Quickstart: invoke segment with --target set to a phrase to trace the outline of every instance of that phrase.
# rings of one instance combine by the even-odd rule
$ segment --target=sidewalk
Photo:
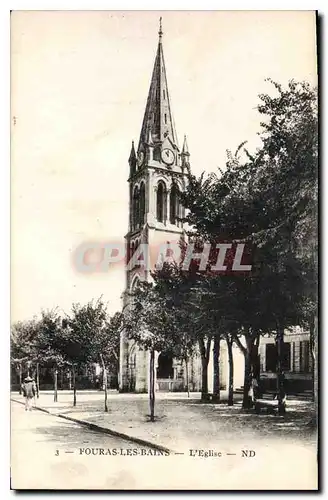
[[[291,443],[299,442],[303,445],[316,446],[315,437],[312,430],[307,424],[313,414],[313,404],[308,401],[289,400],[286,417],[280,417],[273,415],[257,415],[253,413],[245,413],[241,408],[241,397],[236,395],[234,407],[228,407],[226,403],[218,404],[200,403],[200,393],[191,393],[189,400],[186,393],[157,393],[155,409],[156,422],[149,422],[148,394],[120,394],[112,390],[108,396],[109,413],[104,413],[104,393],[97,391],[77,391],[77,406],[73,408],[73,393],[68,391],[58,392],[58,402],[54,404],[52,395],[49,391],[40,393],[40,397],[35,404],[53,414],[59,414],[96,425],[155,445],[165,447],[176,452],[192,449],[214,449],[228,443],[230,447],[250,446],[256,442],[261,441],[263,445],[281,438]],[[12,399],[23,402],[23,397],[12,392]],[[223,391],[222,400],[226,400],[226,395]]]

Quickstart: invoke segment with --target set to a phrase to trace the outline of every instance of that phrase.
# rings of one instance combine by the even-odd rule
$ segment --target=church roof
[[[160,18],[159,41],[149,91],[139,142],[138,152],[142,144],[147,144],[151,136],[153,143],[163,142],[167,137],[173,145],[178,147],[177,138],[174,125],[173,116],[171,110],[167,82],[162,43],[162,27]]]

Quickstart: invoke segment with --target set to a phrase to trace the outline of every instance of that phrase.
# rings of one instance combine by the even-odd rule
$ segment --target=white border
[[[10,200],[10,177],[9,173],[10,157],[10,99],[9,95],[10,83],[10,10],[318,10],[320,15],[324,16],[327,11],[327,1],[322,0],[315,2],[303,0],[293,1],[282,0],[252,1],[235,0],[225,1],[197,1],[167,0],[163,2],[123,0],[81,0],[77,2],[70,0],[36,0],[29,2],[18,0],[6,1],[2,0],[0,7],[0,34],[1,74],[0,78],[1,94],[0,132],[2,163],[0,170],[0,184],[2,192],[0,197],[1,209],[1,233],[4,237],[0,246],[2,270],[1,277],[1,311],[0,315],[2,336],[0,352],[2,357],[0,363],[3,398],[8,400],[5,388],[9,387],[9,330],[10,318],[9,307],[10,255],[9,251],[10,239],[9,204]],[[321,194],[323,199],[321,218],[322,225],[321,229],[323,246],[321,250],[321,255],[324,260],[328,232],[327,223],[328,218],[327,207],[328,201],[326,176],[324,172],[326,168],[324,153],[324,145],[328,143],[327,130],[324,126],[327,110],[325,105],[322,110],[321,149]],[[1,477],[0,482],[2,497],[7,498],[15,494],[8,489],[9,483],[9,400],[8,407],[1,408],[1,428],[4,432],[1,441],[2,458],[1,463]],[[326,301],[327,297],[323,285],[322,294],[321,342],[324,346],[327,342],[325,338],[325,313],[328,309]],[[326,50],[320,65],[321,79],[321,91],[323,95],[324,88],[324,71],[327,55]],[[321,427],[323,424],[323,415],[325,414],[324,381],[321,380],[322,411]],[[322,374],[327,381],[327,368],[328,363],[324,363],[324,353],[321,357]],[[326,267],[322,264],[322,276],[324,284],[327,273]],[[322,33],[321,47],[322,53],[326,33]],[[326,477],[326,464],[323,462],[322,477]],[[326,437],[322,446],[325,450]],[[279,498],[287,496],[280,493]],[[322,95],[322,105],[324,105],[324,99]],[[61,493],[60,497],[66,497]],[[56,493],[53,498],[57,497]]]
[[[201,10],[303,10],[324,10],[325,3],[323,0],[315,2],[307,0],[298,0],[297,2],[292,0],[267,0],[265,3],[258,0],[250,0],[246,3],[242,0],[234,0],[217,2],[213,0],[209,1],[190,0],[187,2],[183,0],[149,1],[121,0],[79,0],[78,2],[73,0],[36,0],[28,2],[21,0],[11,0],[13,1],[4,2],[10,10],[122,10]]]

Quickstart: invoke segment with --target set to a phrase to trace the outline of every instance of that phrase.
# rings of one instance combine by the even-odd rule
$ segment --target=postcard
[[[16,11],[11,12],[11,396],[11,489],[16,490],[205,490],[227,491],[318,490],[318,255],[318,108],[317,13],[311,11]]]

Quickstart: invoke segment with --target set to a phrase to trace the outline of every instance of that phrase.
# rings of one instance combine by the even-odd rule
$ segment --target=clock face
[[[144,158],[144,154],[141,150],[138,154],[138,157],[137,162],[139,167],[143,164]]]
[[[161,155],[162,159],[162,161],[168,165],[172,165],[174,163],[175,157],[173,151],[167,148],[164,148]]]

